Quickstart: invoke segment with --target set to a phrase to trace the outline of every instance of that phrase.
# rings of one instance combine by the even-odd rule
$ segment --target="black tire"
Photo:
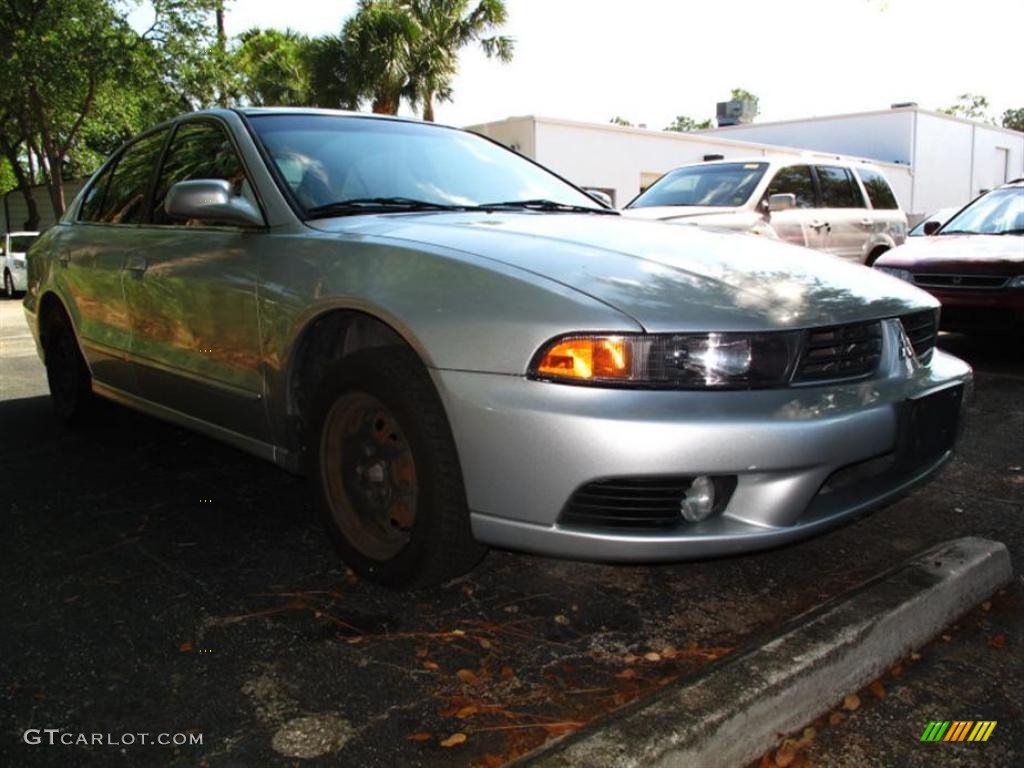
[[[4,297],[10,299],[14,299],[16,294],[12,277],[9,271],[5,271],[3,277]]]
[[[865,262],[865,266],[871,267],[880,256],[887,252],[888,248],[878,248],[871,252],[867,258]]]
[[[425,367],[412,351],[396,345],[360,351],[329,365],[316,386],[307,423],[308,472],[317,511],[345,562],[362,578],[394,588],[419,588],[443,583],[472,569],[487,552],[473,537],[457,450],[442,404]]]
[[[54,311],[47,317],[43,330],[43,341],[45,364],[52,405],[58,418],[67,425],[77,427],[89,424],[96,411],[96,398],[91,389],[91,375],[78,345],[71,322],[63,310]]]

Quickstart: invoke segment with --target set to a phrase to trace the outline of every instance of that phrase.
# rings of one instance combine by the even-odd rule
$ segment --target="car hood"
[[[452,249],[509,265],[578,290],[623,312],[651,332],[699,330],[764,330],[811,327],[898,315],[916,308],[939,306],[928,294],[892,277],[818,252],[754,236],[671,226],[616,216],[501,212],[497,213],[445,213],[347,217],[309,222],[315,229],[340,235],[397,240],[409,247],[436,247]]]
[[[717,217],[727,215],[735,215],[740,209],[733,207],[707,206],[649,206],[623,209],[622,213],[625,217],[650,220],[683,220],[696,217]]]
[[[905,268],[961,268],[974,266],[990,271],[994,268],[1004,266],[1014,274],[1019,274],[1024,263],[1024,235],[954,235],[950,234],[915,238],[881,256],[875,264]]]

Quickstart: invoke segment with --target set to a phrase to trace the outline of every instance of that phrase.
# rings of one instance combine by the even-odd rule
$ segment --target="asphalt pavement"
[[[569,562],[494,551],[468,576],[430,592],[394,593],[354,580],[314,523],[303,480],[219,443],[121,408],[107,407],[101,427],[77,433],[62,431],[50,413],[43,374],[17,302],[0,301],[0,749],[0,766],[495,766],[765,636],[779,625],[930,545],[959,536],[982,536],[1006,542],[1018,570],[1024,560],[1024,353],[1020,342],[945,336],[941,343],[977,366],[977,393],[958,455],[935,481],[885,510],[805,543],[754,555],[675,565],[614,566]],[[1018,575],[1012,586],[904,664],[801,742],[790,765],[1018,765],[1024,752],[1023,583]],[[920,743],[928,720],[997,720],[988,743]],[[181,745],[142,744],[140,736],[179,738]],[[83,744],[97,733],[106,743]]]

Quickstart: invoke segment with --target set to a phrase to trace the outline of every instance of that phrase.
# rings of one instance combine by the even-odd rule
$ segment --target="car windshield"
[[[605,211],[593,199],[534,163],[477,135],[444,127],[410,122],[331,115],[281,114],[251,116],[251,123],[278,172],[307,215],[416,210],[439,210],[494,205],[515,205],[532,210],[556,211],[570,209]]]
[[[745,204],[764,174],[768,164],[756,163],[721,163],[683,167],[667,173],[629,204],[629,208],[660,206],[720,206],[735,207]]]
[[[960,234],[1009,235],[1024,235],[1024,187],[1010,187],[992,191],[978,199],[947,222],[939,231],[939,235]]]
[[[32,244],[37,239],[38,235],[25,235],[23,236],[12,236],[10,239],[10,245],[11,253],[26,253]]]

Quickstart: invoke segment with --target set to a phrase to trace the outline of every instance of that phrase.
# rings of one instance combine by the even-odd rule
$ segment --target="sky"
[[[760,96],[759,122],[887,108],[891,103],[913,101],[930,110],[952,104],[961,92],[987,95],[997,118],[1008,108],[1024,107],[1024,79],[1019,33],[1024,27],[1024,0],[632,0],[506,0],[510,19],[503,32],[516,39],[515,59],[508,65],[489,60],[479,50],[465,49],[454,88],[454,102],[436,105],[437,121],[461,126],[525,114],[605,123],[615,114],[659,130],[680,114],[700,119],[713,117],[716,102],[726,100],[732,87],[742,87]],[[253,26],[291,28],[310,34],[337,32],[356,6],[355,0],[229,0],[226,25],[231,36]],[[146,12],[144,7],[134,17],[142,27]]]

